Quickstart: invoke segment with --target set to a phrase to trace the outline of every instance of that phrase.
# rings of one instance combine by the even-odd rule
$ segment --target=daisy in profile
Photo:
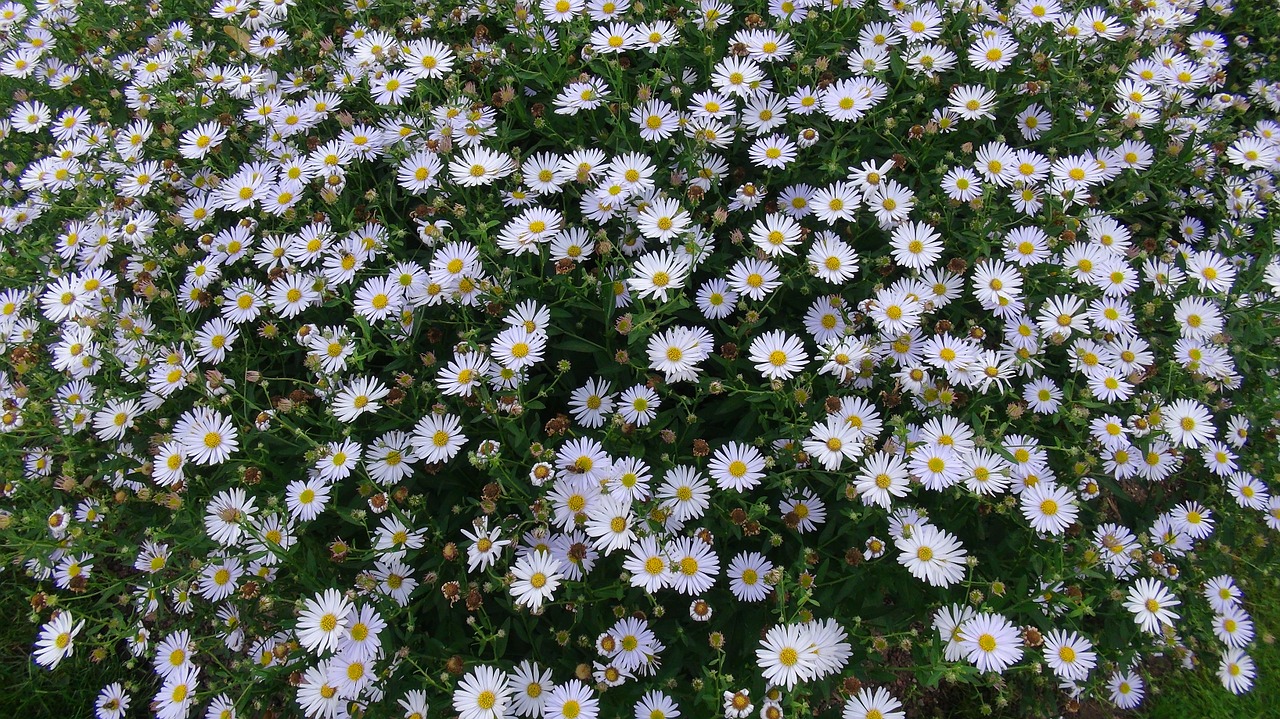
[[[35,645],[34,660],[42,666],[53,669],[65,658],[73,654],[74,648],[73,639],[84,628],[84,619],[76,624],[70,612],[62,609],[53,619],[43,625]]]
[[[846,700],[842,713],[842,719],[904,719],[905,714],[902,710],[903,704],[885,689],[878,687],[874,689],[863,687],[853,696]]]
[[[749,357],[756,369],[768,379],[788,380],[804,369],[809,357],[800,338],[792,336],[781,330],[776,330],[764,333],[752,341],[749,350]]]
[[[507,676],[502,670],[486,665],[479,665],[466,675],[459,683],[452,697],[453,710],[459,713],[459,719],[501,719],[506,716],[512,693]]]
[[[765,458],[755,447],[734,441],[718,448],[711,458],[708,468],[711,478],[716,484],[718,488],[744,492],[756,487],[764,477]]]
[[[1044,654],[1046,663],[1059,678],[1072,681],[1086,681],[1091,670],[1096,666],[1097,657],[1092,644],[1088,639],[1074,632],[1069,632],[1054,628],[1044,637]]]
[[[516,603],[539,611],[545,601],[549,600],[561,581],[560,561],[549,553],[529,553],[518,559],[511,570],[516,580],[510,586],[511,594]]]
[[[766,576],[775,566],[759,552],[744,552],[737,555],[730,562],[727,572],[730,582],[730,589],[738,600],[753,602],[763,601],[774,586],[767,581]]]
[[[927,524],[916,526],[910,534],[899,541],[899,562],[909,570],[913,576],[926,582],[932,586],[949,586],[962,580],[965,574],[967,554],[958,540],[948,532]]]

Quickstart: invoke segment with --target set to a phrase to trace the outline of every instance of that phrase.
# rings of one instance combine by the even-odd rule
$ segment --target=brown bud
[[[446,664],[446,671],[451,674],[457,676],[463,674],[465,667],[465,663],[462,657],[458,655],[453,655],[448,660]]]
[[[843,692],[848,695],[854,695],[858,693],[862,687],[860,680],[853,676],[849,676],[843,681],[842,688]]]
[[[710,449],[708,444],[705,439],[699,438],[692,441],[692,452],[695,457],[707,457],[710,453]]]
[[[1034,627],[1026,627],[1023,632],[1023,640],[1025,645],[1029,647],[1039,647],[1043,642],[1043,636],[1039,630]]]
[[[451,562],[457,559],[458,553],[457,544],[450,542],[445,544],[442,550],[442,555],[445,560]]]
[[[460,591],[460,585],[455,581],[449,581],[442,585],[441,592],[444,597],[450,601],[450,605],[453,606],[459,597]]]

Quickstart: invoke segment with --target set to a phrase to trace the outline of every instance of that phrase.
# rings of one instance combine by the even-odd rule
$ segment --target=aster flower
[[[960,542],[952,535],[931,525],[921,525],[916,527],[909,537],[905,537],[899,541],[899,560],[915,577],[924,581],[933,586],[949,586],[963,579],[965,572],[964,560],[967,556]]]
[[[65,658],[74,652],[74,637],[84,628],[84,619],[75,624],[72,614],[68,610],[63,610],[43,625],[35,647],[34,659],[40,665],[51,669],[55,667]]]
[[[1162,625],[1172,626],[1180,616],[1170,609],[1179,605],[1180,601],[1163,583],[1155,579],[1142,578],[1137,580],[1129,589],[1127,599],[1124,606],[1134,615],[1134,621],[1145,631],[1152,634],[1158,633]]]

